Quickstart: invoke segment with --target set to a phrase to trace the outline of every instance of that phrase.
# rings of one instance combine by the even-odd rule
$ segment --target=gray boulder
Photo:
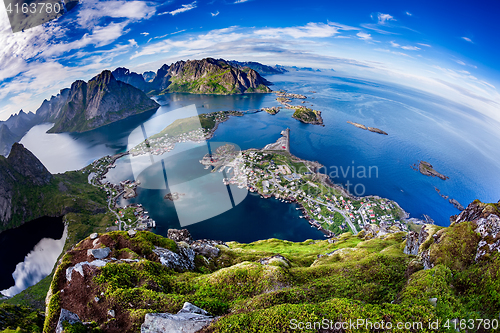
[[[215,319],[204,310],[190,303],[186,302],[181,310],[175,315],[168,313],[154,313],[146,314],[144,322],[141,327],[141,333],[162,333],[166,332],[173,333],[193,333],[198,331],[212,322]]]
[[[198,314],[208,316],[210,316],[210,314],[206,311],[196,306],[191,303],[187,302],[186,301],[183,305],[183,307],[178,313],[178,314],[183,313],[187,313]]]
[[[97,238],[98,236],[98,234],[97,233],[93,233],[90,235],[90,239],[93,240]]]
[[[215,258],[219,255],[220,251],[219,248],[216,247],[206,243],[196,242],[191,245],[191,248],[198,254],[202,255],[207,258],[211,259]]]
[[[167,236],[170,239],[174,240],[175,242],[179,242],[183,241],[189,244],[193,243],[193,239],[192,237],[187,229],[180,229],[182,230],[174,229],[168,229]]]
[[[421,245],[425,242],[429,235],[429,231],[427,229],[427,225],[423,225],[419,233],[418,234],[412,231],[409,232],[407,236],[407,240],[406,245],[404,249],[404,253],[407,254],[414,255],[418,255],[419,253],[420,245]]]
[[[71,266],[66,269],[66,278],[69,282],[71,281],[73,272],[75,271],[77,272],[83,277],[85,276],[83,268],[86,265],[97,267],[102,267],[107,264],[106,263],[105,261],[101,260],[95,260],[89,263],[88,261],[77,263],[75,266]]]
[[[111,251],[109,247],[105,247],[107,248],[91,249],[87,250],[87,254],[88,256],[92,256],[97,259],[103,259],[107,257],[110,253]]]
[[[80,320],[78,315],[71,312],[65,309],[61,309],[59,320],[56,327],[56,333],[62,333],[63,331],[63,322],[67,322],[72,325],[76,323],[81,323],[81,320]]]
[[[164,265],[178,271],[193,270],[195,269],[195,265],[194,261],[195,257],[195,252],[191,248],[179,246],[178,249],[178,253],[173,252],[167,249],[159,247],[155,247],[153,251],[158,257],[162,265]]]

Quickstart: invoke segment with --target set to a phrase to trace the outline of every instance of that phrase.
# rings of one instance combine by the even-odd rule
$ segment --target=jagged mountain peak
[[[55,133],[60,132],[85,132],[125,118],[129,116],[158,108],[160,106],[155,101],[147,97],[144,92],[127,83],[117,80],[110,70],[104,70],[87,82],[80,80],[76,81],[72,84],[68,96],[55,120],[55,125],[49,132]]]
[[[9,155],[7,159],[10,165],[13,169],[36,185],[43,185],[47,184],[51,181],[52,177],[50,173],[35,155],[21,144],[19,143],[14,143],[12,147]]]

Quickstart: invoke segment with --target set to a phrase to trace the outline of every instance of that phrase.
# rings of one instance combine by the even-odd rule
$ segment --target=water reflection
[[[15,285],[0,292],[6,296],[12,297],[25,289],[37,283],[51,273],[56,262],[63,249],[67,236],[67,227],[65,227],[62,237],[58,239],[45,238],[41,239],[31,252],[27,254],[23,262],[18,263],[14,272],[12,275],[15,281]]]

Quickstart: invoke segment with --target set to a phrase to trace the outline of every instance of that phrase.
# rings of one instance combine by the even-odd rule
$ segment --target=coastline
[[[329,187],[340,192],[344,196],[349,199],[360,201],[364,199],[387,200],[391,201],[397,208],[401,214],[400,218],[407,224],[410,222],[416,223],[423,222],[422,220],[415,218],[410,218],[410,214],[403,209],[396,201],[374,195],[369,195],[361,197],[356,196],[347,191],[345,188],[332,182],[328,175],[319,172],[317,171],[325,166],[316,161],[311,161],[302,159],[291,153],[279,150],[271,152],[279,154],[289,155],[288,157],[295,162],[299,162],[304,163],[307,167],[311,169],[312,174],[318,178],[323,186]],[[322,227],[317,223],[313,222],[313,219],[306,214],[305,219],[313,226],[325,234],[327,238],[338,236]],[[287,196],[283,198],[291,203],[295,203],[299,205],[300,208],[304,213],[308,211],[302,204],[302,203],[295,198]],[[269,197],[269,195],[262,192],[257,187],[256,192],[264,198]],[[263,150],[252,148],[244,151],[263,151]],[[274,192],[271,196],[275,196]],[[282,197],[279,195],[278,199]]]

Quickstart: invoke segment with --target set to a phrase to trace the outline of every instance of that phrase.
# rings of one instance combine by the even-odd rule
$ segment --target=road
[[[357,235],[358,233],[357,229],[356,228],[353,224],[351,220],[346,214],[344,211],[342,211],[335,207],[333,207],[334,211],[335,211],[341,214],[350,227],[353,233],[353,235]],[[299,194],[295,191],[283,188],[277,181],[274,173],[268,169],[266,170],[272,175],[273,179],[274,186],[283,191],[287,190],[296,198],[298,198]],[[321,205],[328,206],[328,205],[322,202],[318,201],[317,200],[308,198],[307,200],[312,201],[316,203]]]
[[[114,206],[114,203],[120,195],[121,195],[126,192],[124,191],[123,191],[119,193],[119,194],[112,198],[110,196],[110,199],[108,201],[108,209],[112,212],[114,213],[118,220],[119,224],[119,230],[122,230],[122,221],[119,215],[115,210],[111,208],[112,201]]]

